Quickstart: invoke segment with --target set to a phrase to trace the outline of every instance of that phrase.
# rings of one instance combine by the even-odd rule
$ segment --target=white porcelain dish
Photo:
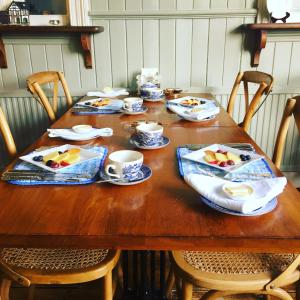
[[[123,101],[118,99],[114,99],[108,98],[102,97],[104,98],[98,98],[80,102],[77,103],[77,105],[85,107],[89,107],[94,109],[105,110],[105,109],[110,110],[120,110],[123,106]],[[109,100],[109,103],[105,105],[97,107],[93,106],[93,102],[94,103],[102,100]]]
[[[42,151],[36,152],[36,151],[27,155],[19,157],[22,160],[46,170],[51,172],[58,173],[67,169],[73,166],[81,163],[101,156],[103,154],[93,152],[80,147],[73,145],[67,144],[61,146],[55,147]],[[38,162],[33,160],[33,157],[38,156],[44,156],[53,152],[58,151],[64,152],[64,151],[72,149],[72,148],[76,148],[80,149],[80,157],[79,161],[72,164],[68,166],[62,167],[56,169],[46,166],[46,164],[42,161],[43,162]]]
[[[91,131],[93,129],[91,125],[88,125],[83,124],[79,125],[76,125],[72,127],[72,130],[77,133],[81,134],[82,133],[87,133]]]
[[[258,160],[263,158],[263,156],[248,151],[244,151],[234,148],[219,144],[214,144],[207,147],[201,149],[197,151],[194,151],[183,156],[183,158],[190,160],[213,167],[226,172],[230,172],[235,171],[244,166]],[[206,151],[209,150],[215,152],[219,150],[227,152],[230,152],[239,156],[242,154],[245,155],[249,155],[250,159],[246,161],[242,161],[238,164],[233,165],[229,165],[225,167],[222,167],[216,164],[209,163],[204,160],[205,154],[206,156],[205,151]]]

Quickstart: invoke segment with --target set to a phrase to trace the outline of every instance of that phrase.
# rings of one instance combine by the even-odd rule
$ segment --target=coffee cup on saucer
[[[111,153],[108,158],[110,163],[105,167],[105,173],[109,176],[121,179],[133,180],[137,177],[142,166],[143,162],[143,154],[137,151],[129,150],[122,150]]]
[[[157,145],[162,138],[163,131],[163,127],[161,125],[153,123],[147,124],[148,123],[139,124],[136,128],[137,137],[142,145],[149,146],[153,146]]]
[[[142,98],[134,97],[129,97],[122,100],[124,101],[123,108],[124,110],[132,112],[139,111],[142,109],[143,101],[143,99]]]

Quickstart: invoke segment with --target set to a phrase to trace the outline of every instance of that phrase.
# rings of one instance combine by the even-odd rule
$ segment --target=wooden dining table
[[[271,212],[261,216],[245,217],[229,215],[214,210],[203,203],[198,193],[185,183],[179,173],[176,152],[177,147],[187,144],[240,143],[251,143],[259,154],[264,154],[244,130],[238,126],[222,108],[219,115],[213,120],[197,123],[186,121],[168,110],[164,102],[147,103],[148,110],[146,114],[133,116],[123,114],[97,115],[75,115],[70,111],[66,112],[58,121],[53,124],[52,128],[69,128],[77,124],[89,124],[95,127],[111,127],[114,131],[113,136],[100,138],[84,143],[106,146],[109,153],[121,149],[136,149],[144,154],[144,163],[152,169],[153,175],[145,182],[130,186],[120,186],[110,183],[97,183],[85,185],[19,186],[0,181],[0,247],[94,248],[105,248],[143,250],[160,250],[181,249],[223,251],[280,252],[300,251],[300,200],[299,193],[289,181],[282,194],[278,196],[278,206]],[[131,135],[130,124],[138,120],[156,120],[164,125],[164,135],[170,139],[170,144],[164,148],[153,150],[138,150],[129,141]],[[46,132],[32,145],[24,153],[43,146],[61,145],[69,142],[56,138],[50,138]],[[267,158],[272,169],[278,176],[282,175]],[[203,97],[212,98],[210,94],[196,94]],[[11,170],[15,161],[6,168]],[[71,144],[82,145],[82,141]]]

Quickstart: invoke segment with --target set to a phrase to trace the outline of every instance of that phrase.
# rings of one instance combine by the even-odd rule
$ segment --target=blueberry
[[[43,156],[35,156],[34,158],[33,156],[33,161],[39,162],[43,161]]]
[[[91,105],[91,102],[86,102],[85,105]]]
[[[49,160],[46,162],[46,166],[51,167],[51,165],[55,162],[53,160]]]
[[[240,158],[242,161],[246,161],[247,159],[245,155],[243,153],[242,155],[241,153]]]
[[[251,156],[250,155],[246,155],[246,159],[249,160],[251,160]]]
[[[62,151],[58,151],[59,155],[60,155],[64,153]]]

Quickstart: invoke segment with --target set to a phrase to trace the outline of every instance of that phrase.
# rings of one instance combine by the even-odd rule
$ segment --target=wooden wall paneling
[[[288,85],[292,86],[299,87],[300,79],[300,67],[299,60],[300,46],[300,42],[293,42],[292,46],[292,50],[290,63],[290,67],[288,81]]]
[[[259,0],[246,0],[246,8],[256,8],[257,6],[257,1]]]
[[[31,60],[30,56],[29,45],[26,45],[26,41],[24,41],[24,45],[20,44],[17,44],[13,46],[14,50],[15,60],[17,73],[18,75],[19,88],[26,88],[26,83],[25,78],[32,73]]]
[[[185,20],[178,19],[176,22],[176,86],[182,88],[190,88],[191,72],[191,67],[192,63],[191,59],[192,41],[192,20],[187,19]]]
[[[222,9],[227,8],[227,0],[211,0],[210,4],[210,8],[218,9]]]
[[[243,18],[227,18],[226,23],[226,35],[225,48],[224,59],[223,82],[223,86],[232,86],[237,74],[240,70],[241,58],[241,52],[243,37],[239,28],[243,21]]]
[[[260,144],[263,149],[267,149],[268,147],[268,143],[270,127],[272,122],[274,122],[274,119],[272,118],[271,117],[272,104],[273,96],[271,95],[270,94],[267,100],[263,105],[264,106],[260,107],[264,109],[264,113],[263,120],[264,118],[263,128],[260,139]]]
[[[142,4],[143,10],[158,10],[159,8],[159,0],[141,0],[143,1]]]
[[[101,33],[94,36],[94,45],[95,53],[94,51],[95,65],[95,69],[97,76],[96,81],[97,79],[97,87],[102,88],[106,86],[112,86],[111,58],[110,35],[109,21],[105,20],[96,20],[93,25],[98,26],[103,26],[105,31]]]
[[[159,3],[159,9],[162,10],[175,10],[176,8],[176,0],[160,0]]]
[[[104,11],[108,10],[108,0],[90,0],[91,6],[91,10],[94,11]]]
[[[45,47],[44,45],[30,45],[29,47],[31,62],[32,69],[32,73],[34,73],[44,71],[48,69],[47,65],[47,61]],[[27,76],[30,75],[29,73]]]
[[[111,10],[125,10],[125,0],[108,0],[108,9]]]
[[[274,60],[273,75],[275,79],[276,77],[276,85],[279,86],[286,86],[288,81],[289,70],[290,68],[291,56],[292,42],[282,42],[278,43],[278,41],[276,44],[274,56]]]
[[[228,5],[227,3],[228,8],[233,9],[241,9],[245,8],[246,2],[246,0],[228,0]]]
[[[126,0],[125,5],[125,9],[128,10],[142,10],[142,0]]]
[[[271,74],[273,74],[274,61],[275,43],[267,43],[266,47],[262,53],[261,52],[261,57],[259,67],[258,65],[257,70]],[[275,76],[275,80],[274,84],[276,87],[277,83],[277,79]]]
[[[143,20],[143,55],[144,59],[143,63],[144,67],[158,67],[159,69],[159,20]]]
[[[62,50],[64,66],[64,74],[69,86],[70,90],[77,90],[82,88],[80,77],[79,56],[78,52],[76,50],[77,44],[76,46],[75,40],[72,40],[69,45],[62,45]],[[80,59],[84,59],[81,56]]]
[[[208,58],[207,85],[210,86],[218,87],[222,86],[223,75],[224,55],[225,38],[226,24],[226,19],[221,18],[219,19],[210,19],[209,32],[209,39]]]
[[[210,0],[194,0],[194,9],[209,9],[210,7]]]
[[[6,69],[1,69],[3,85],[4,90],[5,89],[15,89],[19,88],[19,85],[17,73],[15,61],[15,58],[13,46],[14,45],[8,44],[5,45],[6,50],[6,54],[8,62],[8,68]]]
[[[48,69],[49,70],[63,71],[64,72],[62,56],[62,49],[61,45],[57,44],[58,45],[46,45],[46,55],[47,59]]]
[[[177,0],[177,10],[188,10],[193,9],[193,0]]]
[[[112,71],[113,87],[127,87],[127,60],[126,37],[126,25],[124,20],[110,20],[110,24],[111,46],[111,55]]]
[[[160,60],[160,73],[162,77],[161,84],[163,88],[170,87],[175,87],[176,83],[175,82],[176,67],[175,63],[176,59],[175,54],[176,27],[176,20],[160,20],[160,56],[159,54]]]
[[[243,36],[243,40],[241,54],[241,70],[256,70],[256,68],[251,67],[251,54],[250,52],[245,46],[246,43],[250,43],[247,41],[247,37],[244,33]],[[252,23],[256,20],[254,18],[250,17],[245,17],[243,23]],[[251,41],[252,44],[255,41]]]
[[[191,86],[206,86],[207,68],[208,43],[208,35],[209,19],[194,19],[192,22],[192,53],[191,77]]]
[[[128,86],[132,91],[136,90],[136,75],[141,73],[141,69],[143,65],[143,54],[142,39],[143,41],[142,34],[142,20],[126,20],[127,34],[127,40],[126,38],[127,46],[127,66],[128,64],[127,70]]]

